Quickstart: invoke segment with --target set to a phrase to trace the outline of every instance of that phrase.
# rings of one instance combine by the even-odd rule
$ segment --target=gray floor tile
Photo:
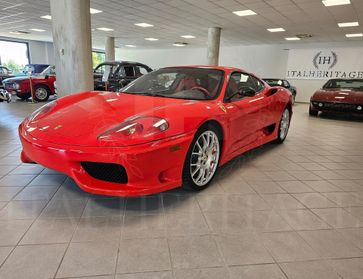
[[[283,188],[286,192],[291,193],[305,193],[314,192],[314,190],[313,189],[302,182],[300,181],[294,180],[292,181],[279,181],[278,183],[282,189]]]
[[[304,239],[295,232],[274,232],[272,233],[263,233],[263,239],[264,243],[274,258],[278,262],[287,262],[298,261],[319,259],[319,255],[304,241]]]
[[[12,170],[10,174],[15,174],[19,175],[20,174],[33,175],[37,175],[41,173],[43,169],[45,168],[39,165],[29,164],[23,164],[25,165],[21,165]]]
[[[41,215],[41,218],[79,218],[82,214],[86,205],[86,201],[84,200],[51,200],[47,206],[44,210]]]
[[[13,199],[16,200],[50,200],[58,189],[58,186],[48,186],[46,187],[42,186],[39,186],[35,187],[26,187]]]
[[[31,220],[7,220],[3,221],[0,221],[0,246],[6,246],[17,245],[17,244],[29,228],[31,226],[32,222]]]
[[[341,236],[337,231],[333,230],[320,230],[318,231],[303,231],[299,233],[310,246],[314,248],[321,257],[326,258],[335,258],[354,257],[358,257],[363,256],[363,252],[358,248],[350,242]]]
[[[131,198],[127,199],[125,211],[126,216],[127,215],[142,215],[157,214],[161,214],[164,212],[163,207],[163,203],[161,194],[156,196],[148,197],[143,197]]]
[[[292,196],[289,194],[264,194],[266,195],[262,195],[262,197],[272,208],[277,210],[280,209],[297,209],[304,208],[306,207],[302,204]]]
[[[289,279],[341,279],[337,272],[325,261],[310,261],[308,262],[299,262],[285,263],[279,264]]]
[[[158,271],[171,270],[171,265],[168,244],[167,240],[164,238],[159,239],[155,238],[156,239],[143,239],[123,240],[120,242],[120,246],[117,267],[117,273],[126,273],[143,272]]]
[[[65,175],[60,174],[56,175],[52,175],[40,174],[28,185],[31,186],[59,186],[65,181],[66,177]]]
[[[278,212],[294,230],[310,230],[327,229],[331,228],[328,224],[314,214],[309,210],[300,209],[298,210],[286,210],[280,211]]]
[[[168,240],[170,249],[172,264],[173,268],[178,269],[200,268],[211,267],[219,267],[223,265],[223,262],[221,256],[218,251],[216,244],[214,240],[211,236],[193,236],[189,237],[177,238],[172,238]]]
[[[156,272],[144,273],[124,274],[120,274],[116,275],[115,279],[173,279],[173,275],[171,271],[164,271],[160,272]],[[98,276],[97,278],[94,279],[98,279]]]
[[[275,261],[273,259],[262,243],[262,239],[256,235],[251,233],[248,233],[237,236],[220,236],[216,237],[217,244],[227,265],[240,265],[253,264],[272,263]]]
[[[253,265],[239,266],[229,267],[230,277],[230,279],[260,279],[264,278],[273,279],[286,279],[285,275],[282,272],[276,264],[263,264],[261,265]]]
[[[359,227],[363,226],[363,222],[353,216],[346,211],[342,208],[326,208],[322,209],[313,209],[312,211],[317,215],[323,220],[331,226],[335,228],[350,228]]]
[[[0,187],[4,186],[7,187],[13,187],[11,186],[19,187],[23,187],[29,184],[36,176],[34,175],[7,175],[0,179]]]
[[[342,229],[337,229],[337,230],[345,239],[349,241],[356,246],[362,250],[363,250],[363,228],[344,228]]]
[[[166,237],[167,233],[164,215],[147,215],[143,216],[124,216],[124,223],[122,227],[122,239],[146,238]]]
[[[67,246],[66,244],[56,244],[54,245],[42,245],[20,246],[16,247],[0,269],[0,278],[5,279],[17,279],[21,278],[34,279],[46,279],[53,278],[61,261]]]
[[[342,278],[347,279],[358,279],[362,278],[363,270],[363,258],[358,258],[356,259],[348,259],[334,260],[330,261],[330,263],[335,270],[340,274]]]
[[[117,242],[91,242],[87,243],[71,243],[65,255],[57,274],[56,278],[84,276],[107,275],[114,274],[118,249]]]
[[[68,243],[71,239],[76,227],[77,223],[74,219],[69,218],[61,219],[51,218],[53,219],[39,219],[35,221],[22,239],[21,244],[41,244],[64,243]]]
[[[7,202],[12,200],[23,188],[24,187],[0,187],[0,201]]]
[[[46,205],[47,201],[11,201],[1,210],[0,211],[0,220],[19,219],[36,219],[40,214]]]
[[[254,182],[250,181],[249,183],[252,188],[258,193],[264,194],[281,193],[285,193],[285,190],[281,187],[276,182],[270,181],[256,181]]]
[[[200,213],[188,213],[184,214],[166,214],[165,218],[165,222],[167,230],[167,232],[170,237],[175,236],[202,235],[208,234],[211,232],[205,220],[204,216]]]
[[[223,268],[207,268],[203,269],[185,269],[175,270],[174,275],[175,273],[175,279],[186,279],[184,278],[193,279],[219,279],[223,278],[225,279],[229,278],[229,273],[227,269]]]
[[[125,199],[121,198],[90,198],[88,201],[83,213],[82,217],[92,217],[113,216],[111,215],[119,216],[123,216],[124,214],[125,203]]]
[[[0,247],[0,267],[6,259],[10,254],[11,252],[14,248],[13,246],[3,246],[5,247]]]
[[[72,239],[72,242],[86,242],[91,241],[95,242],[110,241],[116,241],[120,240],[122,221],[123,223],[122,216],[111,216],[107,217],[93,217],[81,218],[78,223],[77,228]]]
[[[321,208],[338,207],[338,205],[327,198],[323,195],[319,193],[302,193],[298,194],[293,194],[293,196],[308,208]]]

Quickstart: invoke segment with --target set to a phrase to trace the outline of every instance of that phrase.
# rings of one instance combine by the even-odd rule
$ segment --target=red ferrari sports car
[[[318,116],[319,111],[326,112],[338,112],[359,113],[363,113],[363,79],[330,79],[323,87],[323,88],[314,93],[310,101],[309,114],[312,116]]]
[[[125,87],[122,92],[86,92],[63,97],[44,106],[25,119],[19,127],[19,132],[23,148],[21,158],[23,162],[41,164],[49,168],[65,173],[74,179],[81,188],[88,192],[105,195],[118,196],[132,196],[152,194],[181,186],[195,190],[201,190],[207,187],[216,173],[217,168],[243,152],[272,141],[283,142],[288,132],[292,111],[291,105],[292,95],[288,90],[281,87],[270,87],[260,79],[240,69],[221,67],[190,66],[163,68],[143,76]]]

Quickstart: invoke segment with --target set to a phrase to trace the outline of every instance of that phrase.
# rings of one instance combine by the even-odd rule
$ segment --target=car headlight
[[[13,89],[18,90],[20,88],[20,84],[18,83],[14,83],[13,85]]]
[[[107,141],[116,141],[121,140],[127,138],[127,139],[144,138],[150,137],[163,132],[169,128],[169,124],[166,119],[161,118],[157,117],[139,117],[122,123],[113,127],[105,132],[98,136],[98,140]]]
[[[34,122],[41,119],[42,118],[54,109],[57,104],[56,100],[41,107],[35,111],[29,116],[26,118],[27,122]]]

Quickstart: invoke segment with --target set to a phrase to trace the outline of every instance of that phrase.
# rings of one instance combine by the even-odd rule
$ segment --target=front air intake
[[[91,176],[96,179],[105,181],[109,182],[125,184],[128,182],[128,177],[125,169],[122,165],[111,163],[89,162],[81,162],[81,165],[86,172]]]

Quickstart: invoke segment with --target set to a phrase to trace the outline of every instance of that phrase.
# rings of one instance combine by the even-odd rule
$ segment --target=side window
[[[127,66],[123,66],[123,69],[126,77],[133,77],[135,76],[134,71],[134,67],[130,65],[125,65]]]
[[[99,65],[95,70],[94,72],[97,74],[101,74],[102,75],[104,73],[106,65],[105,67],[104,63],[103,65]]]
[[[283,82],[283,86],[287,88],[291,87],[290,86],[289,82],[285,80]]]
[[[247,86],[247,84],[249,77],[247,74],[241,73],[233,73],[230,77],[226,91],[225,96],[225,100],[228,101],[233,102],[245,98],[242,94],[238,94],[240,88],[244,86]]]
[[[0,67],[0,74],[6,74],[6,70],[4,68]]]
[[[258,93],[264,89],[264,86],[262,82],[256,78],[252,76],[249,76],[250,84],[250,88],[251,86],[254,90],[255,88],[256,93]]]
[[[139,77],[148,73],[147,69],[144,67],[140,65],[136,65],[135,68],[135,76],[138,77]]]

